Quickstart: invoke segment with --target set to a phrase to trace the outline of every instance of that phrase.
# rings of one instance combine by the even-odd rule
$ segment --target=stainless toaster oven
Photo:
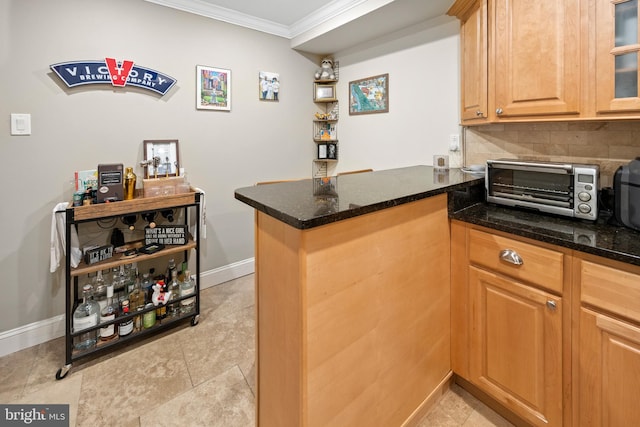
[[[597,202],[599,171],[599,166],[591,164],[577,164],[531,161],[507,159],[487,160],[485,182],[487,202],[522,208],[571,217],[590,220],[597,220]]]

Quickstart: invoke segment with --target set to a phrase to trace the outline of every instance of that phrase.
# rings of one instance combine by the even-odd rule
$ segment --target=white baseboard
[[[4,356],[29,347],[60,337],[64,336],[65,332],[65,316],[63,314],[54,317],[26,325],[7,331],[0,333],[0,357]],[[255,270],[255,262],[254,258],[244,260],[201,273],[200,282],[201,290],[253,273]]]

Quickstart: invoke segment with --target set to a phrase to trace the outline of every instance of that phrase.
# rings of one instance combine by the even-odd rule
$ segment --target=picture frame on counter
[[[349,82],[349,115],[355,115],[385,113],[389,112],[389,74],[386,73]]]
[[[179,176],[179,144],[177,139],[168,139],[166,140],[144,140],[144,164],[147,169],[147,177],[151,178],[162,177],[170,177]]]
[[[197,101],[196,108],[204,110],[216,110],[231,111],[231,70],[227,69],[199,65],[195,67],[197,72],[196,97]]]
[[[336,83],[314,83],[314,102],[333,102],[337,100],[336,93]]]

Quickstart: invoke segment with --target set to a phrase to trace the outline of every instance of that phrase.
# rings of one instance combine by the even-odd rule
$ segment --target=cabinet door
[[[562,376],[562,302],[560,298],[476,267],[469,267],[469,287],[472,317],[470,356],[470,372],[472,381],[506,407],[534,426],[562,426]]]
[[[580,93],[580,51],[581,45],[580,0],[496,0],[494,4],[495,28],[494,74],[495,78],[495,106],[497,119],[520,116],[577,115],[579,111]]]
[[[596,5],[596,80],[597,114],[606,113],[632,111],[640,111],[640,101],[638,71],[640,45],[638,41],[638,0],[597,0]]]
[[[639,425],[640,421],[640,406],[637,401],[640,394],[640,327],[582,308],[580,319],[579,365],[579,408],[577,412],[579,418],[575,424],[582,427],[617,426]]]
[[[463,123],[470,123],[487,120],[487,101],[488,86],[487,81],[487,49],[488,45],[487,30],[487,0],[477,2],[467,19],[462,22],[461,27],[461,117]]]

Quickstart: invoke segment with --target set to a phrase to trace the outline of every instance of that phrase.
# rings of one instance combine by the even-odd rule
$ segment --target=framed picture
[[[314,83],[314,102],[332,102],[337,100],[336,95],[336,84],[318,83]]]
[[[179,176],[179,162],[178,139],[171,140],[144,140],[144,164],[147,168],[147,177],[152,178],[174,176]]]
[[[317,149],[318,150],[317,157],[319,159],[327,159],[328,153],[328,144],[318,144]]]
[[[280,75],[276,73],[260,71],[259,74],[258,88],[259,92],[259,99],[265,101],[279,101]]]
[[[349,82],[349,115],[381,113],[385,113],[389,111],[389,75],[388,73]]]
[[[338,155],[338,148],[336,143],[328,143],[327,146],[327,158],[330,159],[336,160]]]
[[[226,69],[216,68],[197,65],[197,82],[196,89],[197,109],[219,110],[230,111],[231,107],[231,71]]]

